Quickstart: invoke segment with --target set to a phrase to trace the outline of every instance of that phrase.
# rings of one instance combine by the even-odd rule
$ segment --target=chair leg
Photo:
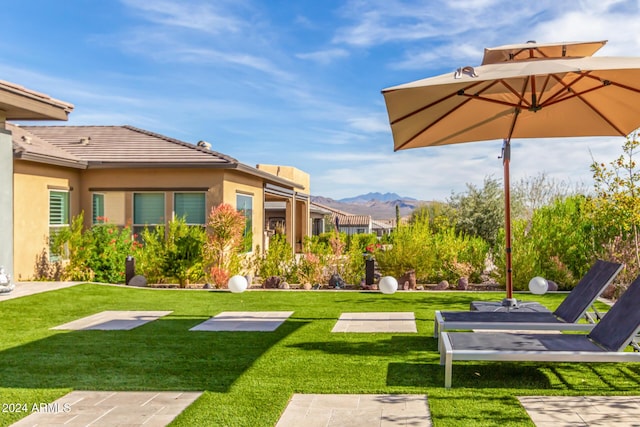
[[[445,383],[444,385],[446,389],[447,389],[451,388],[452,384],[452,362],[453,362],[451,353],[447,352],[445,356]]]

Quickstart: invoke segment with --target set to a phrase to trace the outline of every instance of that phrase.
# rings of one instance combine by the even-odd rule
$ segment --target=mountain
[[[367,203],[372,201],[387,202],[391,202],[397,200],[408,200],[415,201],[417,200],[412,198],[406,197],[402,197],[395,193],[388,193],[371,192],[366,194],[340,199],[337,201],[344,203]]]
[[[372,219],[382,220],[395,219],[396,215],[396,206],[398,206],[402,217],[410,216],[414,209],[418,206],[427,203],[411,198],[403,198],[394,193],[368,193],[368,194],[337,200],[321,196],[311,196],[311,201],[315,203],[348,213],[355,215],[371,215]],[[375,198],[380,197],[381,199]]]

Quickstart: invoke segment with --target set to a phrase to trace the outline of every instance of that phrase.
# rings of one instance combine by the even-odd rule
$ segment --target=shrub
[[[176,218],[169,223],[164,255],[162,264],[164,273],[169,276],[176,278],[179,282],[180,286],[183,287],[190,281],[200,281],[204,276],[204,272],[202,264],[203,245],[206,239],[206,234],[203,228],[196,226],[188,226],[184,218]]]
[[[280,277],[287,280],[291,280],[295,274],[295,261],[293,255],[292,248],[286,240],[286,236],[279,234],[275,234],[270,238],[268,250],[257,260],[257,270],[260,277],[264,279],[274,276]]]
[[[73,219],[71,226],[66,229],[60,230],[53,239],[53,246],[58,254],[67,253],[69,259],[64,269],[63,278],[71,280],[93,280],[106,283],[124,283],[125,275],[125,261],[127,256],[133,253],[135,244],[131,236],[131,231],[129,227],[121,227],[107,223],[95,225],[88,230],[83,231],[83,212]]]
[[[242,248],[243,234],[245,227],[245,218],[243,214],[235,209],[231,205],[223,203],[212,209],[207,222],[207,238],[203,250],[203,262],[205,269],[205,274],[212,283],[219,287],[227,287],[227,278],[240,271],[240,261],[239,252]]]

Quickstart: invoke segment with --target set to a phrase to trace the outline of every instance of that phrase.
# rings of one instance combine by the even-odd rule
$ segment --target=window
[[[105,198],[104,194],[94,193],[92,196],[92,224],[100,224],[106,222],[105,217],[104,208],[105,210]]]
[[[151,229],[157,226],[165,224],[165,198],[164,193],[134,193],[133,198],[133,233],[139,235],[144,230],[145,226]]]
[[[238,211],[242,212],[245,218],[245,228],[243,234],[243,250],[246,252],[252,252],[252,203],[253,197],[249,195],[241,194],[237,194],[236,201],[237,206],[236,207]]]
[[[66,254],[62,253],[57,253],[57,249],[54,249],[52,245],[54,238],[58,232],[64,228],[68,228],[70,224],[69,201],[69,191],[50,190],[49,195],[49,255],[50,261],[57,261]]]
[[[203,193],[174,193],[174,214],[176,218],[180,217],[184,217],[187,224],[190,225],[205,225],[206,221],[205,194]]]

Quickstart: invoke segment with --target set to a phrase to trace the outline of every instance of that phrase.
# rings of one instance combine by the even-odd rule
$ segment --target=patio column
[[[0,265],[5,267],[6,272],[11,275],[13,281],[15,280],[14,276],[13,253],[14,249],[13,226],[13,152],[11,132],[5,129],[5,124],[6,118],[3,112],[0,112],[0,209],[2,213],[0,215]]]

